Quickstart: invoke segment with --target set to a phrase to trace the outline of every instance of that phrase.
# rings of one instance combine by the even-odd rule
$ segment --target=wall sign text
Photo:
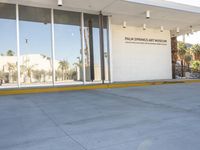
[[[163,39],[158,39],[148,38],[144,38],[130,37],[125,37],[125,43],[134,44],[142,44],[157,45],[167,45],[167,40]]]

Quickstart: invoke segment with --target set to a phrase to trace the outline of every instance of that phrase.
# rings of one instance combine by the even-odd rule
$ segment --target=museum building
[[[175,77],[174,73],[175,67],[177,48],[177,36],[187,34],[191,34],[200,29],[200,11],[199,6],[179,2],[175,0],[102,0],[8,0],[0,0],[0,88],[13,88],[43,86],[83,85],[90,84],[99,84],[119,82],[126,82],[146,80],[154,80],[171,79]]]

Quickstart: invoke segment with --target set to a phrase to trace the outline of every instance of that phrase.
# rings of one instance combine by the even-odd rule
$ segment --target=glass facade
[[[16,9],[15,5],[8,4],[4,4],[0,3],[0,87],[5,87],[16,86],[17,84],[17,56],[16,28]]]
[[[76,82],[78,83],[83,80],[82,72],[81,41],[81,13],[71,12],[58,10],[54,10],[54,21],[55,41],[55,67],[56,75],[55,80],[57,84],[63,84],[72,82]]]
[[[83,84],[84,81],[90,82],[91,81],[95,81],[102,82],[101,73],[102,70],[100,62],[105,61],[105,80],[108,80],[108,40],[107,17],[104,17],[104,26],[103,30],[104,44],[104,60],[101,60],[100,53],[100,37],[99,16],[97,15],[86,14],[82,15],[81,13],[68,11],[34,7],[0,3],[0,80],[0,87],[30,86],[55,85]],[[86,61],[82,61],[84,57]]]
[[[85,54],[85,63],[86,77],[86,81],[101,81],[101,68],[100,51],[100,47],[99,30],[99,19],[98,15],[84,14],[84,28]]]
[[[109,45],[108,40],[109,42],[108,27],[108,17],[104,17],[103,22],[104,26],[103,31],[104,38],[103,36],[104,40],[104,56],[105,70],[105,81],[107,81],[108,83],[109,79]]]
[[[20,39],[19,37],[20,43],[20,71],[21,79],[20,77],[21,84],[29,85],[32,84],[45,84],[52,83],[52,63],[51,50],[52,52],[51,43],[51,10],[49,9],[40,8],[23,6],[19,6],[19,23]]]
[[[90,82],[90,81],[94,82],[93,81],[99,82],[97,81],[102,81],[102,70],[101,61],[104,61],[105,67],[104,65],[105,75],[105,80],[108,81],[108,24],[107,17],[103,17],[103,46],[104,56],[104,60],[101,60],[100,51],[100,32],[99,17],[98,15],[84,14],[84,33],[85,49],[84,47],[85,53],[85,63],[86,77],[86,81]]]

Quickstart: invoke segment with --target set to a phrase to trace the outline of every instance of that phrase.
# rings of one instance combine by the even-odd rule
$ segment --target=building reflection
[[[101,81],[101,66],[99,40],[99,20],[98,15],[85,14],[84,17],[85,24],[84,25],[84,45],[85,65],[83,66],[83,60],[81,42],[81,12],[75,12],[59,10],[53,10],[46,8],[42,8],[19,5],[19,36],[16,35],[16,5],[0,3],[0,42],[0,86],[16,86],[20,84],[32,86],[32,85],[61,84],[66,84],[81,83],[84,81],[83,76],[83,67],[85,68],[85,81],[89,82],[92,81]],[[105,25],[105,42],[107,42],[107,28]],[[19,41],[19,57],[17,54],[17,41]],[[52,25],[54,26],[54,37],[52,40]],[[106,75],[108,72],[108,66],[105,67]],[[52,14],[54,19],[54,24],[52,24]],[[105,62],[107,62],[106,54],[105,56]],[[52,44],[54,41],[54,48]],[[88,22],[90,22],[90,27],[88,23]]]

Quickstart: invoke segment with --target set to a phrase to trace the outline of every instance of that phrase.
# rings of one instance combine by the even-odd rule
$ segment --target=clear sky
[[[6,20],[6,21],[5,23],[5,19],[0,19],[0,54],[5,52],[10,49],[16,52],[16,24],[14,20]],[[11,42],[8,42],[9,41]]]
[[[185,42],[187,43],[196,44],[200,44],[200,32],[193,32],[195,33],[188,35],[190,36],[186,35],[185,36]],[[183,41],[183,36],[179,36],[178,39],[178,41]]]

